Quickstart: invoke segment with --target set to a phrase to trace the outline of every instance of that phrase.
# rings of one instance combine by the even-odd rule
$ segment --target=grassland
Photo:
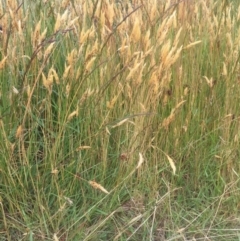
[[[10,0],[0,2],[0,23],[3,29],[0,39],[0,240],[26,240],[83,241],[107,240],[121,241],[220,240],[240,240],[240,194],[239,190],[240,158],[240,27],[240,7],[237,1],[219,0],[180,1],[134,0],[113,1],[109,0],[89,1],[78,0],[50,1],[23,1]]]

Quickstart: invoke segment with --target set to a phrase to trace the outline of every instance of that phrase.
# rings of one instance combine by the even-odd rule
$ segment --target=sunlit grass
[[[18,1],[13,0],[0,4],[0,11],[2,31],[0,45],[0,197],[0,240],[203,240],[239,240],[239,134],[240,84],[239,80],[240,8],[238,4],[227,1],[134,1],[38,1],[34,4],[27,1],[19,5]]]

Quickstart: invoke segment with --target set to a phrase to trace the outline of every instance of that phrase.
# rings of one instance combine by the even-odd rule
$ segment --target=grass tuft
[[[23,1],[10,0],[0,2],[0,207],[0,240],[52,240],[56,241],[75,240],[150,240],[154,241],[187,240],[239,240],[239,179],[240,100],[239,63],[240,55],[239,6],[238,2],[193,0],[173,1],[110,0],[94,1],[69,0],[59,1]]]

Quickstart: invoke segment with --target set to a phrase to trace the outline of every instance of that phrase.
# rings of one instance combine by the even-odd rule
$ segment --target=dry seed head
[[[66,97],[68,98],[71,88],[69,83],[68,85],[67,83],[66,88]]]
[[[27,85],[27,96],[30,97],[31,91],[30,85]]]
[[[102,11],[100,14],[101,15],[97,15],[95,16],[99,16],[100,25],[103,26],[105,26],[105,15]],[[105,35],[103,31],[102,36],[104,36]],[[101,29],[104,30],[104,28]]]
[[[18,93],[19,95],[19,92],[17,88],[13,86],[12,89],[13,93],[17,95]]]
[[[150,21],[153,22],[156,18],[158,9],[157,5],[157,1],[155,0],[153,0],[151,3],[151,8],[149,16],[150,16]]]
[[[91,96],[94,92],[94,90],[91,90],[89,87],[84,93],[81,98],[79,102],[79,105],[81,105],[85,102],[87,98]]]
[[[93,64],[96,58],[97,57],[92,57],[90,61],[87,63],[85,68],[88,73],[92,67]]]
[[[59,172],[57,169],[53,169],[51,172],[51,174],[57,175]]]
[[[76,148],[76,151],[86,150],[87,149],[91,149],[91,146],[78,146],[80,147]]]
[[[105,129],[108,135],[112,135],[111,134],[107,126],[106,127]]]
[[[131,35],[130,34],[130,39],[134,42],[136,43],[140,40],[141,36],[141,30],[139,18],[137,17],[134,22],[134,23]]]
[[[143,44],[144,48],[143,46],[144,52],[148,50],[151,43],[150,40],[150,28],[146,33],[143,39]]]
[[[194,46],[201,43],[203,41],[199,40],[201,41],[196,41],[187,45],[187,46],[183,48],[185,50]]]
[[[166,57],[165,61],[163,61],[163,65],[165,69],[167,69],[173,64],[174,64],[179,57],[182,50],[182,45],[175,54],[176,55],[173,55],[175,51],[176,48],[172,47],[170,51]]]
[[[133,75],[137,72],[140,65],[141,65],[141,61],[140,63],[135,63],[133,67],[134,68],[131,68],[129,73],[127,77],[126,78],[127,81],[131,79]]]
[[[139,159],[136,169],[140,168],[144,161],[143,157],[141,153],[139,153]]]
[[[69,205],[73,205],[73,201],[69,198],[65,196],[64,195],[64,199],[67,201]]]
[[[227,76],[228,75],[227,66],[226,68],[226,63],[224,61],[223,65],[223,69],[222,74],[223,76]]]
[[[21,21],[20,20],[17,22],[18,28],[17,26],[19,36],[22,42],[24,42],[24,35],[23,34]]]
[[[163,128],[168,129],[169,125],[173,122],[175,118],[175,114],[171,113],[170,116],[169,116],[163,120],[162,125]]]
[[[81,44],[84,44],[86,40],[92,38],[94,35],[94,29],[90,28],[92,29],[88,29],[85,33],[85,31],[86,30],[82,29],[79,39],[79,43]]]
[[[173,113],[177,113],[176,112],[186,101],[187,100],[183,100],[179,103],[178,103],[172,111]]]
[[[38,42],[40,45],[45,38],[46,38],[47,28],[45,28],[43,32],[41,34],[38,40]]]
[[[168,91],[163,91],[163,95],[164,93],[163,98],[163,105],[165,106],[168,102],[170,98],[171,95],[169,93],[170,90],[166,90]]]
[[[231,7],[228,7],[226,12],[227,12],[226,22],[227,22],[228,31],[232,32],[230,31],[232,31],[232,27],[235,26],[235,20],[232,16],[231,11]]]
[[[176,167],[172,158],[165,153],[164,153],[166,156],[168,160],[173,171],[174,176],[176,172]]]
[[[48,73],[48,77],[47,80],[50,84],[51,82],[51,86],[53,83],[54,75],[53,77],[52,69],[50,69]]]
[[[153,94],[156,95],[159,91],[159,85],[158,76],[156,71],[154,71],[151,76],[149,82],[151,89],[153,90]]]
[[[67,26],[67,28],[71,28],[73,25],[74,27],[74,25],[79,18],[80,17],[75,17],[77,18],[72,19]]]
[[[98,52],[99,48],[99,44],[98,39],[96,39],[94,44],[92,48],[92,53],[95,54]]]
[[[50,69],[50,70],[53,75],[53,76],[55,80],[56,84],[60,84],[59,78],[58,75],[53,67]]]
[[[61,23],[65,22],[67,20],[68,16],[68,10],[67,8],[61,17]]]
[[[37,54],[37,58],[38,60],[42,60],[43,58],[43,51],[38,51]]]
[[[121,47],[117,49],[119,50],[118,51],[121,55],[123,51],[124,52],[126,48],[130,47],[126,45],[127,38],[123,38],[121,43]]]
[[[79,79],[81,74],[81,70],[79,66],[76,73],[76,75],[75,79],[78,80]]]
[[[174,109],[172,109],[171,113],[168,117],[164,119],[162,123],[162,127],[166,129],[167,130],[170,124],[174,121],[176,114],[177,110],[183,105],[184,102],[185,104],[185,100],[182,101],[176,105]]]
[[[46,59],[50,54],[51,53],[54,46],[55,42],[54,42],[50,44],[47,48],[44,53],[44,58]]]
[[[32,44],[34,48],[36,48],[39,42],[39,38],[41,25],[41,21],[40,19],[35,28],[35,29],[32,34]]]
[[[17,139],[23,134],[23,128],[21,124],[17,129],[16,134],[17,135],[15,135]]]
[[[177,60],[179,57],[182,51],[182,45],[177,51],[175,54],[170,60],[169,66],[173,65]]]
[[[59,241],[59,240],[56,233],[54,233],[53,237],[53,241]]]
[[[174,11],[170,16],[167,21],[167,28],[169,28],[174,25],[174,23],[176,20],[176,11]]]
[[[178,78],[181,82],[182,79],[183,74],[182,76],[183,72],[182,64],[178,69],[177,74],[178,74]]]
[[[132,52],[130,47],[129,48],[128,47],[124,57],[127,60],[125,60],[127,62],[130,61],[130,59],[132,58]],[[130,46],[130,45],[129,45]]]
[[[96,55],[97,52],[99,48],[98,45],[98,40],[96,40],[93,46],[89,45],[87,48],[85,56],[85,62],[89,61],[90,58],[92,58],[92,56]]]
[[[65,66],[65,69],[63,75],[63,80],[66,80],[69,74],[70,68],[71,70],[71,65],[67,65],[69,66]]]
[[[52,76],[50,77],[49,75],[47,79],[46,76],[43,74],[45,73],[42,73],[42,79],[44,87],[48,90],[49,94],[53,93],[52,92],[52,88],[53,80]]]
[[[117,125],[112,126],[112,129],[118,127],[122,125],[126,122],[129,122],[129,120],[130,119],[126,118],[124,119],[116,124]]]
[[[109,192],[101,185],[94,181],[89,181],[89,183],[94,189],[98,189],[107,194],[109,194]]]
[[[239,134],[236,134],[234,137],[234,143],[239,143]]]
[[[114,106],[118,98],[118,96],[114,96],[113,99],[107,102],[107,108],[112,109],[113,109]]]
[[[166,62],[166,59],[169,54],[170,50],[171,43],[170,45],[170,40],[168,40],[167,43],[166,43],[162,46],[161,53],[161,59],[162,63]]]
[[[113,2],[111,5],[108,1],[107,3],[107,7],[106,12],[105,12],[110,25],[111,27],[113,24],[113,20],[115,15],[114,10],[114,6]]]
[[[97,4],[95,12],[95,16],[98,17],[101,15],[102,11],[101,6],[102,8],[102,3],[101,2],[97,2]]]
[[[138,72],[137,73],[136,77],[133,79],[133,83],[134,87],[135,87],[139,86],[142,82],[143,71],[146,64],[143,64],[143,60],[142,62]]]
[[[173,44],[174,47],[177,46],[179,41],[180,35],[182,31],[182,26],[178,31],[175,37]]]
[[[189,94],[190,90],[189,86],[185,86],[183,94],[185,95],[183,96],[187,96]]]
[[[9,14],[10,14],[12,20],[15,21],[16,17],[14,14],[12,9],[11,8],[7,9],[9,10]]]
[[[10,57],[11,55],[11,61],[15,61],[13,60],[17,61],[18,60],[16,52],[17,50],[17,46],[14,46],[12,49],[11,53]],[[28,56],[23,56],[21,57],[25,57],[29,59],[31,58]]]
[[[61,17],[59,13],[57,15],[57,19],[55,23],[54,30],[55,33],[60,29],[61,25]]]
[[[160,43],[162,42],[166,35],[167,29],[166,25],[167,19],[168,18],[165,18],[162,23],[158,28],[157,33],[157,38],[158,38]]]
[[[77,109],[70,114],[69,115],[67,119],[67,121],[71,121],[69,120],[74,119],[72,118],[76,116],[77,117],[79,113],[79,110],[77,106]]]
[[[212,77],[209,79],[205,76],[202,77],[206,80],[206,81],[210,88],[214,88],[213,87],[215,84],[215,82]]]
[[[6,64],[7,56],[5,56],[0,62],[0,70],[4,68]]]
[[[130,100],[132,100],[133,92],[131,87],[128,82],[126,86],[126,91],[128,96]]]

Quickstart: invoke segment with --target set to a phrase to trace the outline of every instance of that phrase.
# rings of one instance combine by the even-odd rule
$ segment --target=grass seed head
[[[57,73],[55,69],[52,67],[50,70],[50,71],[53,76],[55,80],[56,84],[60,84],[60,81]]]
[[[51,53],[55,44],[55,42],[51,43],[50,44],[47,48],[44,53],[44,59],[47,59],[48,57]]]
[[[0,62],[0,70],[4,69],[5,65],[6,65],[7,57],[6,55]]]
[[[113,109],[116,102],[118,98],[117,94],[116,96],[114,96],[112,100],[107,102],[107,108],[112,109]]]
[[[162,63],[165,63],[168,55],[169,55],[171,44],[169,39],[162,47],[161,50],[161,59]]]
[[[52,92],[53,78],[52,73],[51,75],[50,71],[47,79],[45,75],[44,74],[43,72],[42,74],[42,79],[44,87],[48,90],[49,94],[53,93]]]
[[[89,181],[89,183],[94,189],[98,189],[105,193],[105,194],[109,194],[109,192],[100,184],[94,181]]]
[[[66,86],[66,96],[68,99],[69,95],[71,88],[70,84],[68,83]]]
[[[66,66],[65,64],[65,69],[63,75],[63,80],[66,80],[69,74],[70,70],[72,66],[70,65]]]
[[[59,13],[57,15],[57,19],[54,27],[54,31],[55,33],[60,29],[61,25],[61,17]]]
[[[224,61],[223,65],[223,69],[222,74],[223,76],[227,76],[228,74],[226,63]]]
[[[130,39],[135,43],[139,42],[139,41],[141,37],[141,30],[139,17],[137,17],[134,22],[133,28],[130,36]]]
[[[39,44],[40,29],[41,27],[41,21],[40,19],[36,26],[32,34],[32,43],[34,50]]]
[[[111,30],[111,26],[113,25],[113,21],[115,14],[114,9],[114,5],[112,2],[111,5],[108,1],[106,4],[106,9],[105,14],[108,21],[108,26]]]
[[[73,119],[73,117],[77,117],[79,113],[79,109],[77,108],[76,110],[69,114],[68,118],[66,119],[69,121]]]
[[[23,133],[23,126],[21,125],[19,126],[18,127],[15,135],[17,139],[21,137]]]
[[[95,61],[96,57],[92,57],[90,61],[86,64],[85,70],[88,72],[90,71]]]

